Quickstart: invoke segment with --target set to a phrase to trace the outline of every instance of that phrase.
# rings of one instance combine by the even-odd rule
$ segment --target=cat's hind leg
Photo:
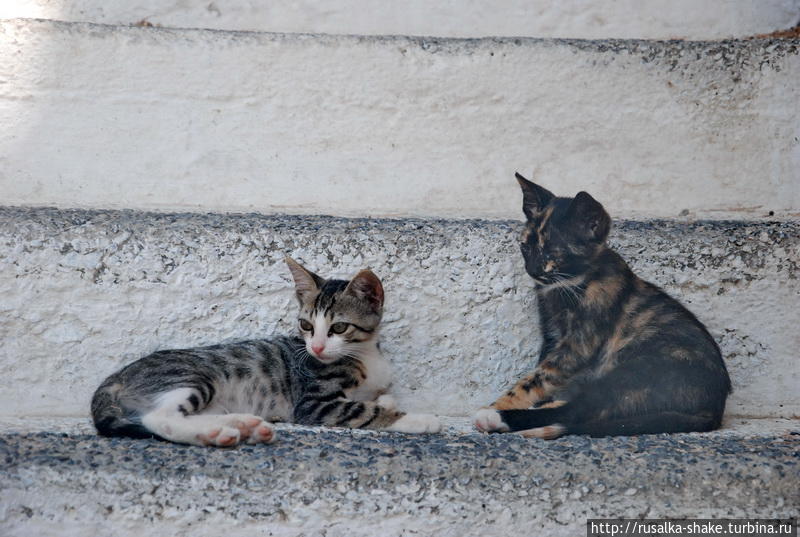
[[[192,388],[185,387],[174,389],[159,395],[153,408],[141,416],[141,423],[145,428],[163,439],[178,443],[206,446],[230,447],[244,442],[251,443],[267,443],[274,440],[275,434],[271,426],[260,417],[248,414],[193,414],[200,410],[200,399],[198,391]]]

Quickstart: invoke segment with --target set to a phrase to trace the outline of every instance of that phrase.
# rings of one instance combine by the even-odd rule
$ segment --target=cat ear
[[[580,191],[572,201],[568,210],[568,214],[577,227],[579,233],[586,238],[598,242],[604,242],[610,230],[610,217],[601,204],[585,191]]]
[[[515,175],[519,183],[523,193],[523,211],[528,220],[531,220],[546,207],[555,196],[548,190],[529,181],[517,172]]]
[[[285,260],[290,270],[295,283],[295,291],[298,299],[301,303],[308,297],[317,293],[324,280],[315,274],[306,269],[290,257],[286,256]]]
[[[345,291],[361,300],[365,300],[370,303],[374,310],[379,312],[382,308],[384,300],[384,293],[382,285],[378,277],[370,269],[366,269],[360,271],[348,284]]]

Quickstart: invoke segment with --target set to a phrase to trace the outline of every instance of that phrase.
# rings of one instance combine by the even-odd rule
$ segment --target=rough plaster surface
[[[797,518],[800,514],[800,494],[798,490],[800,430],[777,437],[732,437],[721,433],[664,435],[598,439],[566,437],[550,442],[523,439],[515,435],[447,434],[423,436],[283,427],[274,445],[222,450],[173,445],[150,440],[107,440],[92,435],[6,434],[0,437],[0,532],[5,536],[139,535],[214,536],[315,536],[342,537],[419,535],[449,537],[528,534],[535,527],[537,534],[557,537],[583,535],[587,518]]]
[[[524,272],[516,243],[520,224],[504,221],[395,220],[289,216],[159,214],[135,212],[0,208],[0,414],[8,416],[86,416],[91,393],[102,379],[122,365],[156,349],[192,346],[287,332],[295,326],[295,307],[290,276],[281,259],[288,253],[322,275],[348,277],[364,266],[372,267],[383,280],[388,297],[381,346],[395,367],[395,391],[403,409],[464,416],[490,401],[534,363],[540,341],[532,283]],[[611,241],[641,276],[658,284],[689,305],[720,343],[736,389],[727,407],[729,415],[783,417],[800,416],[798,349],[800,226],[795,222],[627,222],[617,223]]]
[[[188,2],[184,0],[12,0],[0,5],[0,18],[36,18],[116,24],[132,24],[143,20],[163,26],[306,33],[431,35],[444,37],[519,36],[583,38],[710,39],[747,36],[792,27],[800,21],[800,0],[613,0],[596,1],[576,0],[505,0],[501,3],[490,0],[405,0],[401,2],[390,0],[269,0],[215,0],[211,2]]]
[[[773,211],[780,218],[800,211],[800,40],[767,40],[708,42],[594,41],[512,38],[464,39],[303,35],[123,27],[27,20],[0,21],[0,198],[5,205],[188,210],[222,210],[343,215],[517,218],[520,198],[512,171],[528,174],[560,194],[590,190],[619,217],[673,217],[683,212],[705,217],[756,218]]]

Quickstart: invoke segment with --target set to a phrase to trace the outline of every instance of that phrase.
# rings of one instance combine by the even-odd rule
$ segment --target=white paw
[[[263,420],[262,420],[257,425],[253,426],[247,440],[247,444],[270,443],[274,442],[276,435],[274,429],[270,424]]]
[[[408,433],[435,433],[441,431],[441,424],[438,418],[434,415],[422,414],[406,414],[391,425],[385,430]]]
[[[527,438],[539,438],[547,440],[551,440],[560,437],[566,433],[566,428],[560,424],[552,424],[552,425],[541,427],[520,431],[517,433]]]
[[[247,414],[226,414],[219,416],[209,430],[197,435],[198,439],[205,445],[211,445],[223,447],[233,446],[245,441],[249,444],[264,443],[269,443],[275,440],[275,433],[271,425],[258,416]]]
[[[201,445],[223,447],[228,447],[237,445],[240,441],[241,435],[239,429],[223,426],[211,427],[195,436]]]
[[[275,433],[273,427],[260,417],[249,414],[231,414],[223,416],[229,420],[228,421],[229,426],[235,427],[239,430],[242,441],[246,440],[248,444],[265,443],[269,443],[273,441],[275,437]]]
[[[377,398],[376,403],[377,405],[389,410],[394,410],[397,406],[396,401],[392,395],[388,394],[383,394]]]
[[[480,431],[485,432],[506,432],[510,429],[503,421],[498,411],[491,408],[482,408],[475,413],[474,420],[475,427]]]

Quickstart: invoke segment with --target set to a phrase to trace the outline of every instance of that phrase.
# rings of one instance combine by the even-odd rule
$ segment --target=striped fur
[[[523,210],[528,220],[520,242],[527,273],[536,281],[540,323],[544,339],[537,367],[489,407],[478,412],[475,426],[486,431],[524,431],[524,435],[550,439],[564,434],[621,435],[712,430],[720,426],[728,393],[732,386],[718,346],[701,322],[677,301],[656,286],[637,277],[620,256],[606,245],[611,220],[601,205],[584,191],[571,199],[557,196],[517,175],[524,194]]]
[[[98,433],[106,436],[153,437],[188,444],[227,446],[247,441],[253,443],[273,441],[275,435],[269,422],[284,421],[302,424],[392,430],[407,432],[431,432],[439,429],[438,419],[427,415],[408,415],[396,410],[388,392],[391,382],[389,365],[379,351],[377,338],[383,303],[383,289],[377,277],[371,271],[362,271],[351,281],[321,279],[292,260],[286,259],[295,281],[300,310],[300,337],[280,337],[189,349],[159,351],[139,359],[107,378],[93,395],[91,411]]]

